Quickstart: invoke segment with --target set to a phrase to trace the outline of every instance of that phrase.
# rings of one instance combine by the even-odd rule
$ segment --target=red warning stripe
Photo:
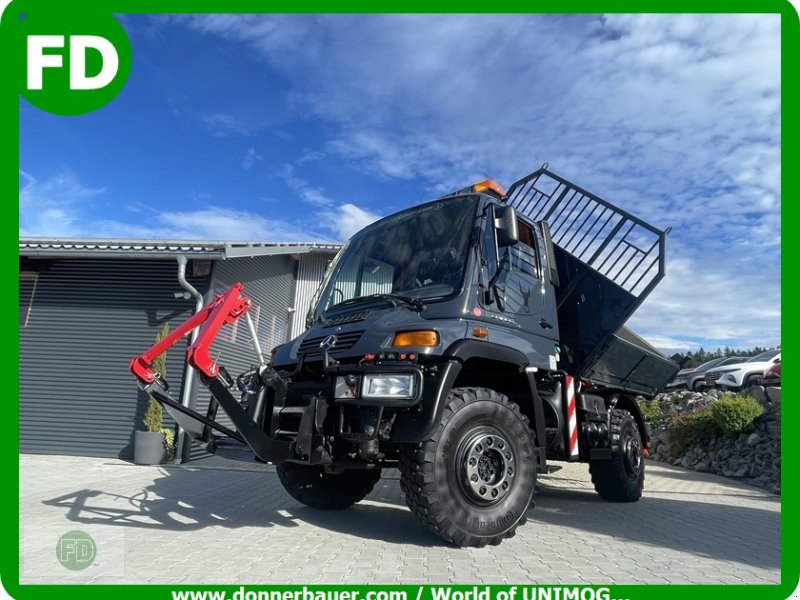
[[[577,458],[579,454],[578,447],[578,437],[576,411],[576,399],[574,381],[572,376],[566,375],[565,380],[567,399],[567,413],[569,444],[569,454],[570,458]]]

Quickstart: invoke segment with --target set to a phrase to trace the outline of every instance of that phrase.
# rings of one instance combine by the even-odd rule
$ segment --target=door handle
[[[552,325],[547,321],[543,318],[538,322],[541,327],[545,329],[552,329]]]

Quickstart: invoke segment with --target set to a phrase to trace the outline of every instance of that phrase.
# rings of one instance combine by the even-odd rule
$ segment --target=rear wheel
[[[603,499],[624,502],[634,502],[639,500],[643,491],[645,472],[642,445],[642,439],[637,422],[631,413],[622,409],[612,409],[610,434],[612,455],[610,459],[590,461],[590,474],[596,491]]]
[[[528,424],[528,420],[506,396],[485,388],[455,388],[450,393],[441,422],[428,440],[405,449],[401,454],[401,484],[409,508],[425,526],[444,539],[462,546],[481,546],[500,543],[504,539],[513,536],[518,526],[523,523],[533,495],[536,475],[536,445]]]
[[[381,477],[381,470],[377,468],[371,469],[353,469],[334,474],[324,472],[321,468],[286,462],[277,465],[277,473],[280,481],[284,488],[293,498],[310,507],[323,510],[337,510],[346,508],[362,500],[374,487]]]

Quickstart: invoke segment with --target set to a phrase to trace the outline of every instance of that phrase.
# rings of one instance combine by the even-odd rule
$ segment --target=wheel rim
[[[506,437],[494,431],[474,434],[463,444],[459,452],[460,486],[470,500],[479,505],[490,505],[498,503],[507,496],[513,485],[516,474],[516,457],[512,446]]]
[[[628,435],[625,439],[623,445],[623,461],[626,474],[629,478],[634,480],[638,478],[642,467],[642,460],[641,444],[637,436]]]

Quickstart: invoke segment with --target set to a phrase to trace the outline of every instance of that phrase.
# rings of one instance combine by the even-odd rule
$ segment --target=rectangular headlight
[[[363,398],[413,398],[415,394],[415,378],[413,374],[399,374],[391,375],[367,374],[363,376],[362,395]]]

